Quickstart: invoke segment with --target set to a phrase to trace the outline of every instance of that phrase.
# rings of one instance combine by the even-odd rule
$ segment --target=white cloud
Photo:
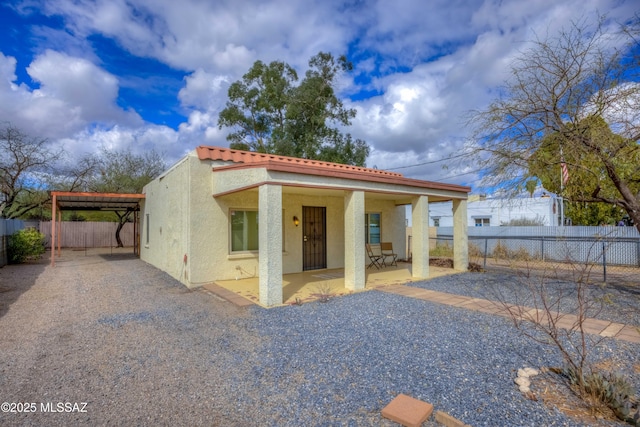
[[[0,54],[0,68],[6,84],[0,85],[0,93],[7,102],[3,102],[1,109],[3,119],[11,122],[17,126],[39,135],[45,135],[51,138],[67,136],[81,130],[87,126],[98,124],[110,125],[121,124],[132,126],[142,125],[142,120],[135,112],[123,110],[117,106],[118,86],[117,78],[84,59],[70,56],[63,53],[47,50],[33,61],[26,69],[32,80],[40,85],[36,89],[24,85],[15,85],[15,59]]]
[[[165,126],[146,125],[142,127],[130,128],[119,126],[101,129],[86,129],[68,137],[59,140],[65,151],[75,157],[79,157],[85,154],[97,152],[102,148],[106,148],[110,150],[122,150],[129,149],[135,154],[140,155],[153,150],[161,154],[167,159],[172,161],[184,155],[194,147],[180,142],[178,132]]]
[[[39,87],[30,88],[16,83],[16,61],[0,54],[0,96],[10,102],[0,106],[0,115],[53,137],[68,137],[69,147],[81,148],[83,139],[93,144],[156,144],[175,157],[201,143],[226,145],[225,131],[217,128],[217,118],[226,101],[228,85],[242,76],[256,60],[282,60],[304,72],[308,59],[322,49],[338,55],[350,51],[356,57],[364,57],[355,70],[372,76],[366,90],[376,89],[381,95],[345,104],[359,110],[350,133],[369,142],[374,149],[367,163],[381,168],[405,166],[448,156],[463,146],[468,135],[465,116],[469,110],[485,107],[509,72],[509,62],[535,33],[544,36],[573,21],[596,19],[597,13],[607,13],[612,20],[626,19],[638,10],[632,3],[609,0],[545,0],[525,2],[518,0],[399,0],[393,3],[374,0],[347,2],[336,0],[203,1],[197,0],[43,0],[38,6],[43,13],[64,20],[65,31],[41,27],[33,29],[40,53],[27,68]],[[145,58],[152,58],[187,73],[177,99],[189,118],[175,130],[143,122],[137,113],[118,107],[119,78],[103,69],[88,39],[94,34],[115,40],[127,52]],[[449,171],[433,166],[402,169],[407,176],[435,179],[446,176],[462,180],[470,177],[459,175],[473,169],[467,165],[451,165]],[[359,93],[352,80],[343,93]]]
[[[183,106],[190,108],[201,109],[218,110],[223,108],[225,104],[227,96],[227,91],[231,81],[230,77],[226,76],[209,73],[200,68],[185,78],[186,84],[180,91],[178,96]]]

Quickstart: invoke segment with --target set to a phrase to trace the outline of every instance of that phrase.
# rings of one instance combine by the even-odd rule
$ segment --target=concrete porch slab
[[[344,269],[323,269],[283,275],[283,305],[291,305],[297,302],[304,303],[319,300],[322,294],[328,294],[334,297],[351,294],[355,292],[345,288]],[[365,291],[395,285],[403,285],[423,278],[412,278],[411,263],[398,262],[398,266],[388,267],[378,270],[369,269],[366,273]],[[259,279],[256,275],[252,277],[242,277],[237,280],[224,280],[216,281],[215,285],[259,305]],[[432,266],[430,270],[430,278],[460,273],[452,269]]]

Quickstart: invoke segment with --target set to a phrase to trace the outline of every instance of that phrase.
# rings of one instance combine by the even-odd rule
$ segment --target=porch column
[[[271,306],[282,304],[283,300],[282,255],[282,186],[265,184],[259,187],[259,209],[258,213],[259,221],[259,299],[261,304],[265,306]]]
[[[429,277],[429,226],[428,196],[418,196],[412,202],[412,276],[425,278]]]
[[[345,238],[345,286],[347,289],[354,290],[364,289],[366,280],[365,273],[366,260],[365,259],[365,233],[364,229],[365,209],[365,200],[363,191],[346,191],[344,199],[344,216]]]
[[[468,229],[467,206],[467,199],[462,200],[453,200],[453,252],[454,270],[467,271],[469,262],[468,257]]]

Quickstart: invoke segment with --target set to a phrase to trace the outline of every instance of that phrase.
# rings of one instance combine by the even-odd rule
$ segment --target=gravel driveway
[[[329,302],[270,309],[238,308],[200,290],[191,291],[162,272],[129,255],[85,256],[79,252],[75,257],[63,257],[53,269],[47,262],[0,268],[0,401],[14,403],[12,409],[35,412],[0,412],[0,425],[174,425],[253,426],[390,426],[397,425],[380,417],[380,410],[400,392],[419,398],[473,426],[580,425],[558,412],[521,396],[513,382],[519,367],[559,366],[560,361],[552,350],[522,338],[504,318],[373,291],[333,299]],[[604,358],[614,357],[626,370],[638,362],[640,346],[609,339],[597,356]],[[478,280],[472,273],[455,276],[461,282]]]

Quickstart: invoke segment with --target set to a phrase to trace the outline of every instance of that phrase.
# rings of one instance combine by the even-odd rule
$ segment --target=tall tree
[[[370,147],[363,141],[342,133],[339,128],[349,126],[356,113],[355,109],[347,109],[337,96],[335,90],[336,81],[342,73],[352,70],[352,66],[343,55],[336,60],[330,53],[321,52],[309,60],[309,68],[303,80],[297,85],[298,77],[294,69],[284,62],[275,61],[267,65],[257,60],[241,80],[232,84],[229,89],[226,107],[220,114],[218,124],[220,128],[233,128],[227,137],[232,148],[364,166]]]
[[[563,190],[570,201],[607,203],[622,207],[640,230],[640,165],[638,158],[640,131],[640,65],[637,61],[637,43],[634,37],[640,24],[637,18],[625,30],[613,35],[603,33],[604,20],[595,30],[580,22],[556,36],[533,40],[531,47],[514,60],[511,67],[511,77],[501,91],[502,95],[486,109],[475,113],[472,123],[476,126],[478,147],[475,151],[486,167],[485,184],[506,184],[519,191],[532,174],[546,175],[540,171],[553,168],[555,177],[555,189],[559,188],[560,168],[564,155],[570,178]],[[532,158],[537,155],[538,168],[530,169]],[[556,144],[557,149],[539,149],[546,144]],[[553,187],[553,177],[546,183]],[[584,192],[573,188],[584,186]],[[603,118],[608,126],[599,124]],[[541,156],[542,152],[548,153],[549,157]],[[584,179],[572,178],[581,175]]]
[[[161,155],[153,150],[137,156],[129,149],[119,151],[103,149],[99,155],[86,158],[86,164],[95,164],[97,168],[96,173],[87,181],[88,191],[111,193],[141,193],[144,186],[166,169],[165,163]],[[123,243],[120,237],[120,232],[126,222],[130,220],[133,210],[115,211],[118,221],[115,237],[118,247],[122,247]]]
[[[599,152],[595,152],[592,148],[583,144],[572,144],[563,134],[553,133],[543,138],[539,147],[529,159],[529,174],[539,178],[543,186],[548,190],[562,195],[569,200],[567,215],[571,217],[574,224],[585,225],[597,225],[601,223],[617,223],[622,216],[623,211],[617,201],[620,197],[617,188],[607,172],[605,162],[601,160],[602,153],[611,153],[606,156],[609,163],[614,166],[616,175],[636,194],[640,194],[640,180],[638,180],[638,165],[640,165],[640,151],[636,142],[627,140],[613,133],[603,118],[594,116],[589,116],[579,122],[567,126],[573,134],[580,134],[588,140],[597,141]],[[563,162],[570,171],[568,175],[563,175],[561,166]]]
[[[46,138],[31,137],[20,129],[10,124],[5,124],[0,130],[0,197],[0,216],[7,218],[20,218],[48,201],[46,178],[51,173],[53,165],[62,156],[62,151],[52,146]]]

